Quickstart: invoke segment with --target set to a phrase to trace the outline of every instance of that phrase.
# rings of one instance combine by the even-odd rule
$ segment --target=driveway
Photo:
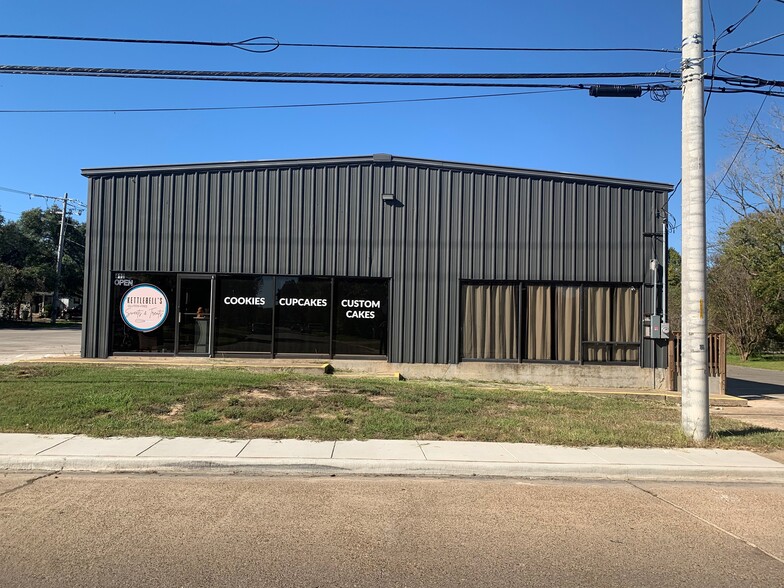
[[[767,396],[774,397],[784,400],[784,371],[736,366],[727,366],[727,391],[730,395],[748,398]]]
[[[748,402],[748,407],[719,407],[711,410],[715,413],[761,427],[775,429],[784,430],[784,371],[769,370],[736,366],[728,366],[727,393],[734,396],[746,398]]]
[[[35,359],[50,356],[80,355],[81,329],[77,328],[46,328],[0,329],[0,364],[6,364],[27,359]]]

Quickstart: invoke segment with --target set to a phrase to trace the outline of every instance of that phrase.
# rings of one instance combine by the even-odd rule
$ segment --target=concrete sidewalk
[[[43,471],[209,473],[340,475],[365,475],[489,477],[684,481],[723,481],[784,483],[784,465],[748,451],[705,449],[651,449],[604,447],[577,448],[516,443],[399,440],[337,441],[274,440],[262,439],[245,440],[147,437],[139,438],[94,438],[77,435],[44,435],[0,433],[0,471]]]

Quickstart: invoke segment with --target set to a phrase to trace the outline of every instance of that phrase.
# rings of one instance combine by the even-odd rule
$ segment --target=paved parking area
[[[15,361],[53,356],[79,355],[81,342],[81,328],[53,328],[0,329],[0,364],[7,364]]]

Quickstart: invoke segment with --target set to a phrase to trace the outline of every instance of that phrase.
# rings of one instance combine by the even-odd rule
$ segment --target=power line
[[[429,87],[518,88],[558,88],[589,89],[585,83],[531,83],[499,80],[542,79],[547,80],[601,78],[642,78],[646,77],[674,79],[678,75],[671,72],[648,72],[518,73],[501,74],[489,73],[437,73],[433,74],[407,73],[261,72],[227,71],[167,70],[33,66],[0,65],[0,74],[45,75],[108,78],[238,82],[304,84],[328,84],[378,86]],[[777,84],[769,81],[767,85]]]
[[[64,202],[66,199],[70,202],[74,203],[76,209],[86,209],[86,204],[72,198],[58,196],[44,195],[28,191],[18,190],[18,189],[0,186],[0,191],[1,191],[23,195],[30,197],[40,198],[46,200],[47,202],[50,200],[60,202]]]
[[[85,108],[19,109],[0,109],[0,114],[67,114],[138,113],[197,112],[255,110],[266,110],[374,105],[397,104],[507,97],[588,90],[590,86],[582,85],[565,88],[560,85],[543,85],[546,89],[526,91],[423,98],[310,103],[234,106],[168,107],[106,108]],[[670,91],[681,91],[678,85],[666,86],[655,84],[641,87],[653,100],[662,102]],[[784,93],[773,92],[768,90],[717,87],[713,89],[706,89],[706,92],[728,94],[749,93],[762,94],[767,96],[784,97]]]
[[[0,39],[43,40],[90,42],[139,44],[156,44],[225,47],[235,48],[254,53],[268,53],[277,49],[281,45],[273,36],[259,36],[239,41],[227,42],[150,39],[118,38],[102,37],[84,37],[53,35],[0,34]]]
[[[2,109],[0,113],[138,113],[212,111],[252,110],[273,109],[285,109],[344,106],[393,104],[475,99],[528,95],[575,91],[580,88],[552,88],[547,89],[517,92],[511,92],[424,98],[356,101],[316,103],[283,104],[273,105],[224,106],[204,107],[121,108],[85,109],[22,109],[18,110]]]
[[[330,84],[376,86],[502,88],[529,88],[536,89],[551,88],[588,90],[591,85],[584,78],[637,78],[641,77],[670,78],[670,89],[678,89],[675,72],[643,72],[527,73],[493,74],[484,73],[452,74],[352,73],[204,71],[182,70],[155,70],[37,66],[19,66],[1,65],[0,74],[44,75],[108,78],[238,82],[312,84]],[[749,76],[704,76],[705,79],[712,79],[734,87],[707,90],[729,93],[749,92],[758,93],[769,93],[775,97],[781,95],[770,90],[753,92],[753,88],[769,87],[773,88],[784,87],[784,81],[766,79]],[[582,83],[534,83],[513,81],[509,82],[495,81],[509,79],[583,79]],[[666,86],[637,82],[645,91],[660,90]],[[456,79],[460,81],[440,81],[443,79]],[[404,79],[410,75],[416,80]],[[429,77],[434,76],[437,82]]]
[[[748,128],[746,133],[739,147],[727,168],[721,179],[714,187],[711,194],[705,202],[709,202],[714,196],[726,178],[735,162],[739,156],[755,124],[767,100],[768,96],[767,94],[763,99],[751,123]]]
[[[194,76],[222,78],[292,78],[315,79],[476,79],[488,80],[509,79],[576,79],[621,78],[660,78],[679,79],[681,75],[677,72],[658,71],[648,72],[534,72],[530,73],[510,72],[491,73],[485,72],[454,73],[434,72],[306,72],[260,71],[192,70],[141,69],[125,68],[105,68],[54,66],[0,65],[0,73],[87,74],[108,75],[112,74],[132,76],[136,75],[147,76]]]
[[[708,8],[713,29],[714,37],[711,50],[713,59],[711,71],[710,90],[714,89],[715,79],[715,72],[718,67],[721,60],[729,54],[729,52],[725,52],[720,59],[716,59],[717,51],[717,46],[720,41],[731,34],[747,19],[756,11],[762,0],[757,0],[753,7],[738,20],[734,23],[728,26],[720,35],[716,36],[716,26],[711,1],[708,0]],[[705,102],[703,116],[706,117],[712,93],[709,93]]]
[[[375,44],[325,43],[303,42],[282,42],[271,36],[259,36],[239,41],[212,41],[102,37],[24,34],[0,34],[0,39],[68,41],[131,44],[152,44],[235,48],[257,53],[268,53],[281,47],[300,48],[313,48],[371,50],[453,51],[500,52],[546,52],[595,53],[628,52],[671,54],[681,54],[679,49],[631,47],[536,47],[425,45]],[[782,57],[784,54],[761,52],[744,52],[745,55],[752,55]]]
[[[494,87],[560,87],[584,89],[586,84],[520,84],[516,80],[561,80],[664,78],[675,81],[680,78],[680,73],[667,71],[639,72],[541,72],[521,73],[517,72],[489,73],[484,72],[456,73],[435,72],[431,73],[369,72],[302,72],[266,71],[183,70],[75,67],[63,66],[34,66],[0,65],[0,74],[25,74],[160,79],[195,80],[212,80],[238,82],[335,83],[374,85],[404,85]],[[784,80],[770,80],[752,76],[703,76],[723,83],[744,87],[784,87]],[[514,83],[501,83],[497,80],[515,80]],[[440,80],[460,80],[457,82],[444,82]]]

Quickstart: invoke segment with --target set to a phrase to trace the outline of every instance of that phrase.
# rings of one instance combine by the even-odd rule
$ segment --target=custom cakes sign
[[[143,332],[149,332],[155,330],[163,324],[168,316],[169,304],[166,295],[157,287],[151,284],[138,284],[127,291],[121,300],[121,316],[126,325],[135,330]]]

